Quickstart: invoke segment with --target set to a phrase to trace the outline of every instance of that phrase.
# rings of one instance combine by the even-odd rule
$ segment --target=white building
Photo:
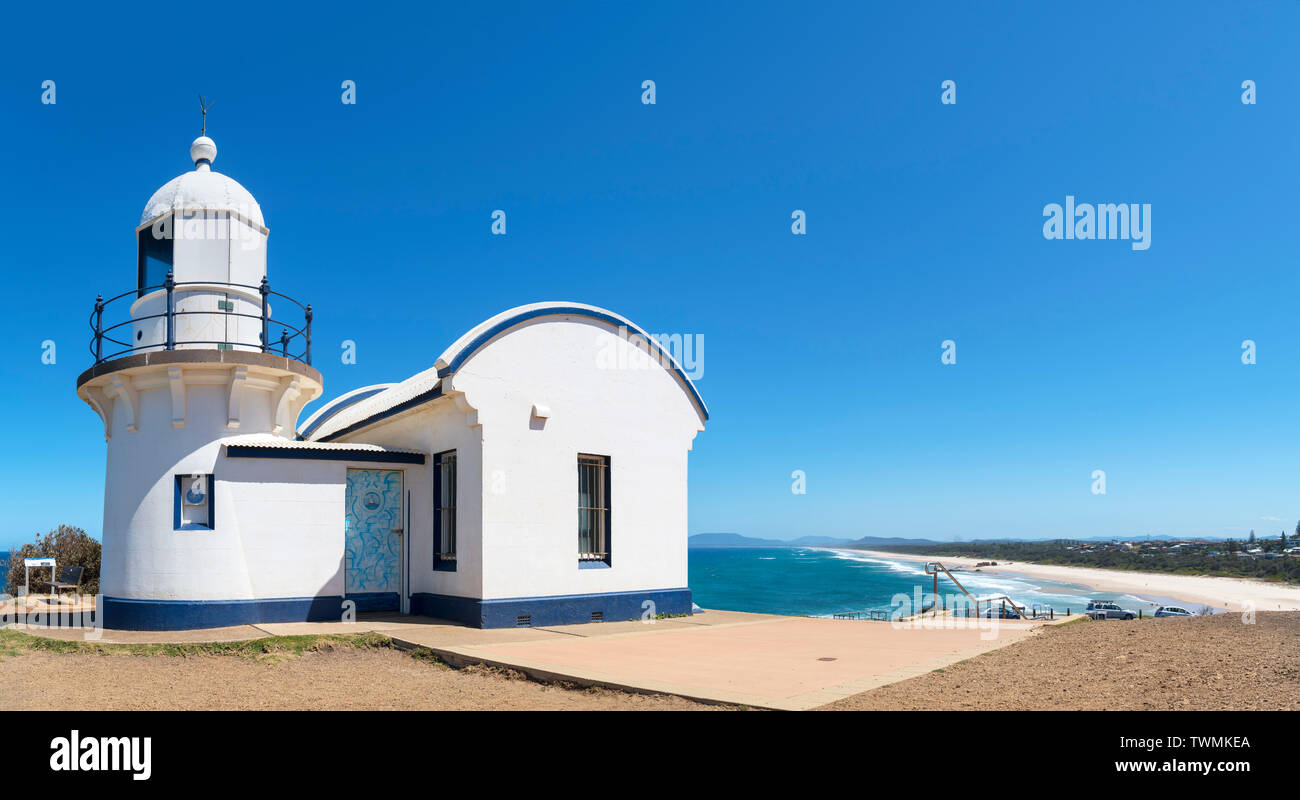
[[[353,610],[398,610],[487,627],[573,623],[691,612],[687,575],[687,454],[708,416],[700,395],[674,359],[633,323],[613,312],[580,303],[538,303],[505,311],[469,330],[422,371],[403,381],[355,390],[326,403],[300,425],[300,411],[323,393],[323,377],[311,364],[311,308],[270,290],[266,277],[267,229],[255,199],[239,183],[211,169],[217,147],[203,136],[190,149],[196,168],[167,183],[149,200],[138,227],[137,288],[96,306],[96,364],[78,378],[77,392],[103,419],[107,450],[101,586],[105,627],[124,629],[185,629],[270,621],[339,620]]]

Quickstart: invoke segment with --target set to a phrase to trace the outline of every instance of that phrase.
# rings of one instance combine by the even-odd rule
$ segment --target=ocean
[[[802,548],[703,548],[689,549],[689,579],[695,603],[703,608],[792,615],[828,616],[845,611],[892,610],[891,598],[897,593],[912,595],[915,586],[921,586],[928,604],[933,582],[920,563],[883,559],[849,551]],[[976,596],[1004,594],[1027,606],[1037,603],[1054,608],[1059,613],[1082,610],[1089,598],[1113,600],[1125,607],[1151,614],[1160,603],[1158,598],[1141,598],[1131,595],[1095,592],[1087,587],[1008,574],[960,572],[956,576]],[[958,591],[945,577],[940,578],[941,595]],[[11,553],[0,551],[0,577],[6,572]]]
[[[920,586],[929,604],[934,582],[919,562],[893,561],[852,551],[805,548],[775,548],[703,547],[689,549],[689,583],[695,603],[702,608],[793,615],[828,616],[841,612],[893,609],[891,598],[900,593],[911,597],[915,587]],[[1083,586],[1007,574],[956,572],[956,576],[975,596],[1006,595],[1023,605],[1041,604],[1060,613],[1082,611],[1090,598],[1115,601],[1125,608],[1152,614],[1160,603],[1131,595],[1097,592]],[[938,585],[941,596],[960,591],[942,574]]]

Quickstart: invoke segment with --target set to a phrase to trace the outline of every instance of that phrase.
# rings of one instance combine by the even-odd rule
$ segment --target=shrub
[[[55,579],[64,566],[80,566],[84,568],[80,590],[84,594],[99,594],[101,544],[79,528],[60,524],[58,528],[11,552],[5,590],[9,595],[15,595],[24,584],[25,577],[24,558],[56,558]],[[48,583],[51,579],[48,567],[32,571],[31,592],[48,591]]]

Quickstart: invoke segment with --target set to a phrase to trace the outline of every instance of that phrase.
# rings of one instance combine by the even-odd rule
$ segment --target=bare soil
[[[850,697],[822,708],[834,710],[1300,710],[1300,612],[1260,612],[1254,624],[1244,624],[1241,614],[1131,621],[1087,621],[1044,629],[1036,636],[928,674]]]
[[[24,649],[0,659],[0,710],[298,710],[683,710],[719,708],[676,697],[536,683],[508,670],[472,667],[458,670],[396,650],[328,647],[282,660],[267,661],[236,655],[145,656],[91,653],[55,653]]]
[[[482,667],[456,669],[394,649],[326,643],[304,653],[263,657],[224,654],[140,655],[106,652],[61,653],[22,647],[0,648],[0,710],[203,709],[645,710],[704,710],[728,708],[670,696],[534,682],[513,671]],[[1260,612],[1254,624],[1243,624],[1241,615],[1134,621],[1083,622],[1043,629],[1038,635],[923,676],[876,689],[824,706],[828,710],[1068,710],[1147,709],[1166,710],[1300,710],[1300,612]]]

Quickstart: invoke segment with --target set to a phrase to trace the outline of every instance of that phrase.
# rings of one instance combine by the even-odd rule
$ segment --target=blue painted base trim
[[[400,598],[398,592],[371,592],[367,593],[347,593],[344,599],[355,601],[355,611],[400,611]]]
[[[678,615],[692,613],[692,592],[686,588],[659,590],[485,600],[420,592],[411,596],[410,613],[453,621],[479,628],[517,627],[521,616],[527,616],[532,627],[591,622],[593,613],[600,612],[604,621],[640,620],[645,613]],[[398,593],[357,593],[346,596],[332,596],[216,601],[180,601],[103,598],[103,623],[105,628],[123,630],[185,630],[277,622],[342,620],[344,599],[355,601],[357,611],[398,610]],[[645,606],[646,600],[653,603],[652,609]]]
[[[481,601],[472,598],[424,593],[414,593],[410,599],[410,614],[428,616],[464,624],[473,627],[482,627],[480,608]]]
[[[643,604],[648,600],[653,602],[653,614],[690,614],[692,610],[692,592],[687,588],[660,590],[485,600],[455,596],[420,593],[411,595],[410,613],[459,622],[473,627],[488,628],[517,627],[521,616],[528,616],[531,627],[592,622],[593,612],[601,612],[604,621],[621,621],[641,618],[647,610]]]
[[[342,596],[309,597],[216,601],[183,601],[147,600],[104,597],[103,623],[106,628],[124,630],[183,630],[275,622],[316,621],[338,621],[343,618]],[[358,601],[358,610],[365,610]]]

